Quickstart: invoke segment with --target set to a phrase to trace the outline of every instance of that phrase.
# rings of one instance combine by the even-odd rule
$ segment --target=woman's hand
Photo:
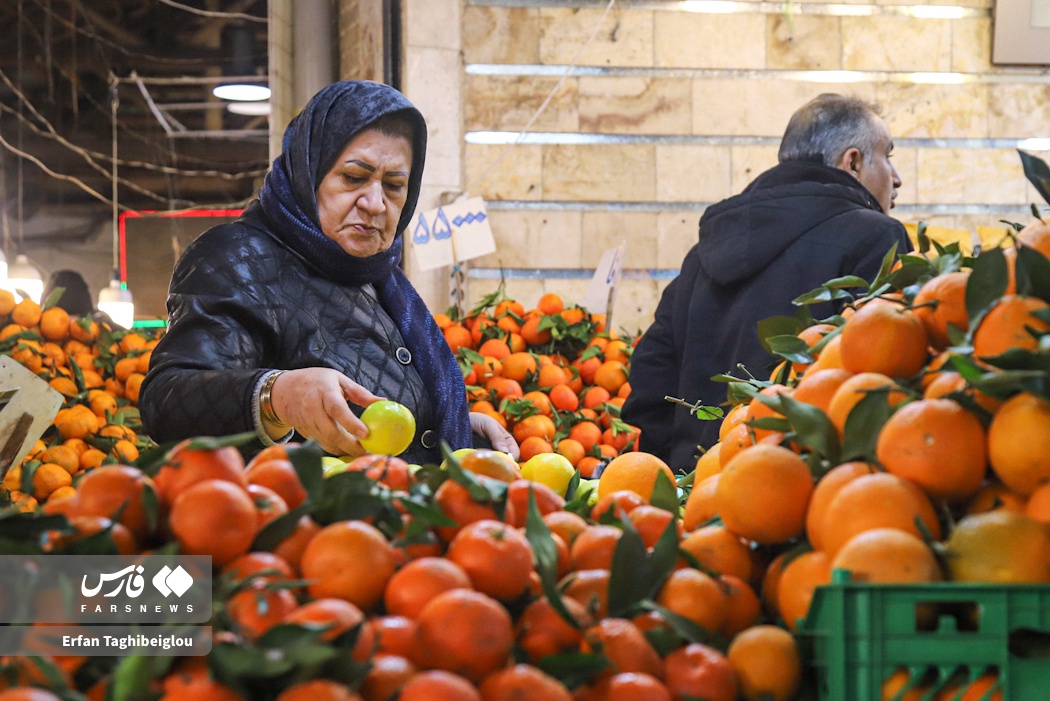
[[[473,432],[485,437],[495,449],[509,454],[515,461],[521,456],[517,443],[511,434],[492,417],[478,412],[470,412],[469,416],[471,428]]]
[[[363,407],[381,399],[338,371],[328,368],[305,368],[283,372],[277,379],[271,390],[271,403],[278,418],[306,438],[313,438],[329,454],[358,456],[365,453],[358,440],[368,435],[368,429],[349,408],[348,401]]]

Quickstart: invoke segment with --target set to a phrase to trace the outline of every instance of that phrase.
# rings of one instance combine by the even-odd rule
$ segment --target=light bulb
[[[29,260],[25,254],[17,254],[14,262],[7,268],[7,279],[3,283],[3,287],[15,294],[17,300],[19,291],[24,292],[29,298],[38,303],[40,302],[44,286],[43,280],[39,271]]]
[[[215,97],[225,100],[236,101],[257,101],[268,100],[271,95],[271,89],[265,86],[250,84],[222,84],[215,87],[212,92]]]
[[[131,292],[123,288],[120,280],[115,278],[111,280],[108,287],[99,291],[98,309],[108,315],[116,325],[129,330],[134,322],[134,305]]]

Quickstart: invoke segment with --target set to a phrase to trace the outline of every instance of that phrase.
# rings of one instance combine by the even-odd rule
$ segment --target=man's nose
[[[902,180],[899,173],[896,168],[896,167],[891,164],[893,181],[893,186],[896,188],[900,188],[902,185]]]

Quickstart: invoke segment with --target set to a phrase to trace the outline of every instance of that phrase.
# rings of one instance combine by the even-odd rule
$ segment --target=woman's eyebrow
[[[378,169],[369,163],[356,159],[351,159],[346,162],[347,165],[356,165],[370,172],[374,172]],[[385,175],[396,177],[407,177],[409,173],[406,171],[387,171]]]

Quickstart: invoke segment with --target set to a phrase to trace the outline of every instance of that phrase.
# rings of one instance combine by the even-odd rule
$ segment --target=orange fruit
[[[622,385],[626,383],[628,378],[628,374],[626,366],[621,362],[617,361],[607,360],[598,367],[594,376],[594,384],[601,387],[606,390],[611,394],[616,393]]]
[[[386,701],[392,698],[396,698],[402,687],[418,673],[415,667],[405,656],[384,653],[375,655],[371,660],[371,666],[360,685],[360,692],[366,701]]]
[[[673,487],[675,483],[675,475],[667,465],[659,457],[643,452],[631,452],[619,456],[610,461],[599,478],[598,493],[599,498],[616,491],[625,490],[633,491],[643,497],[646,501],[650,500],[658,474],[663,474]]]
[[[700,643],[692,643],[671,652],[665,659],[665,684],[677,699],[688,697],[710,701],[734,701],[737,693],[736,676],[728,659],[715,649]]]
[[[949,324],[964,334],[969,327],[969,318],[965,301],[965,293],[970,271],[957,271],[936,276],[923,284],[913,300],[913,311],[925,326],[930,344],[936,349],[940,350],[949,346],[948,328]]]
[[[407,659],[411,659],[414,649],[415,632],[417,625],[415,621],[402,616],[385,615],[372,618],[365,623],[372,631],[376,654],[401,656]]]
[[[686,532],[696,529],[716,515],[718,511],[716,504],[717,487],[721,476],[720,472],[703,479],[694,485],[686,501],[683,516],[683,527]]]
[[[288,687],[276,696],[276,701],[362,701],[362,697],[345,685],[331,680],[323,679],[315,679],[298,683]]]
[[[1050,305],[1038,298],[1015,295],[1008,295],[999,299],[981,320],[973,336],[974,357],[985,358],[998,356],[1011,349],[1035,350],[1038,346],[1038,339],[1032,332],[1045,332],[1050,330],[1050,323],[1035,316],[1034,312],[1046,310]]]
[[[818,550],[824,549],[821,525],[828,506],[841,488],[856,478],[864,475],[873,474],[876,470],[870,465],[863,462],[848,462],[837,466],[826,473],[816,484],[812,493],[806,515],[806,532],[807,538],[813,547]]]
[[[661,587],[656,598],[657,603],[671,611],[692,621],[707,631],[716,631],[722,628],[727,617],[726,602],[726,595],[719,582],[699,570],[686,568],[674,570]]]
[[[570,549],[571,566],[573,570],[596,569],[610,569],[615,548],[623,533],[621,529],[613,526],[603,525],[594,525],[581,532],[574,540]]]
[[[877,583],[925,583],[943,580],[943,573],[936,557],[930,547],[915,535],[893,528],[877,528],[859,533],[846,542],[835,555],[831,564],[832,569],[850,570],[853,581]]]
[[[625,618],[602,618],[598,623],[586,630],[581,648],[584,653],[599,650],[611,662],[614,670],[619,672],[642,673],[659,678],[663,677],[663,665],[659,655],[640,628],[633,622]]]
[[[920,521],[935,540],[941,533],[936,512],[928,496],[914,483],[891,473],[877,472],[872,474],[858,476],[841,486],[826,506],[821,523],[815,525],[814,531],[825,552],[832,558],[846,542],[859,533],[876,528],[896,528],[919,537],[923,535],[915,521]]]
[[[672,694],[660,680],[648,674],[630,673],[619,673],[600,682],[600,698],[604,701],[673,701]]]
[[[228,482],[210,478],[200,482],[180,492],[172,504],[168,519],[170,531],[179,543],[180,551],[186,554],[211,556],[213,565],[222,566],[249,550],[257,530],[257,517],[254,504],[244,488]],[[219,533],[223,534],[220,539],[215,536]]]
[[[283,622],[306,626],[313,626],[323,629],[318,637],[321,641],[330,642],[347,632],[365,623],[365,617],[362,611],[352,603],[337,598],[318,598],[303,604],[286,613]],[[375,639],[371,628],[362,628],[355,643],[353,659],[366,659],[371,653],[371,642]]]
[[[543,315],[549,315],[558,314],[564,310],[564,303],[561,297],[554,293],[545,293],[539,300],[536,307]]]
[[[461,676],[441,670],[423,671],[413,677],[403,685],[397,701],[482,701],[482,697],[475,686]]]
[[[232,447],[226,447],[215,450],[189,448],[190,441],[186,440],[173,447],[165,457],[165,463],[158,472],[154,480],[162,506],[170,505],[178,495],[187,488],[203,480],[212,479],[224,480],[243,488],[248,485],[244,473],[244,461],[237,449]]]
[[[530,665],[518,664],[490,674],[480,685],[479,690],[484,701],[572,701],[573,696],[561,682]]]
[[[220,574],[229,575],[234,581],[249,578],[254,580],[271,581],[294,578],[294,573],[290,565],[282,558],[272,553],[256,551],[240,556],[223,567]]]
[[[450,543],[445,557],[463,569],[477,590],[501,601],[510,601],[521,595],[527,589],[529,576],[533,568],[531,547],[521,532],[505,523],[493,520],[482,520],[465,526]]]
[[[1050,480],[1050,401],[1032,393],[1022,392],[1008,399],[994,415],[988,430],[987,440],[989,461],[994,472],[1011,489],[1024,495],[1030,494],[1040,485]]]
[[[307,498],[307,493],[300,480],[297,472],[291,462],[286,459],[276,457],[268,460],[253,460],[244,473],[247,482],[269,488],[279,495],[285,502],[290,510],[296,508]]]
[[[607,612],[609,573],[608,569],[575,570],[559,582],[559,589],[563,591],[565,597],[576,601],[585,606],[588,612],[596,619],[604,618]]]
[[[108,465],[92,470],[81,477],[77,485],[79,500],[78,510],[80,514],[103,516],[114,519],[120,514],[119,522],[127,527],[140,542],[144,542],[150,531],[146,501],[144,490],[154,489],[153,481],[138,469],[123,465]]]
[[[876,450],[877,460],[891,473],[913,481],[934,498],[958,502],[970,497],[979,489],[987,468],[987,442],[983,426],[975,416],[951,399],[923,399],[906,404],[897,410],[889,419],[879,433]]]
[[[311,596],[341,598],[367,611],[380,601],[388,582],[394,573],[395,559],[393,550],[383,534],[375,527],[361,521],[339,521],[323,528],[312,538],[303,553],[300,568],[302,577],[312,581],[307,587]]]
[[[425,668],[446,670],[463,676],[472,681],[479,681],[507,663],[514,639],[511,616],[497,601],[477,591],[456,588],[438,595],[427,604],[418,617],[415,647],[417,654],[416,664]]]
[[[31,328],[37,326],[40,320],[42,312],[40,305],[36,302],[28,298],[17,302],[10,314],[12,322],[26,328]]]
[[[732,575],[744,581],[750,581],[753,571],[753,563],[749,545],[737,535],[721,525],[714,524],[699,528],[687,534],[679,544],[680,550],[690,555],[705,569],[724,575]]]
[[[830,368],[806,373],[791,395],[793,399],[816,407],[828,414],[832,397],[840,386],[853,375],[848,371],[838,368]]]
[[[950,579],[957,582],[1014,583],[1041,583],[1050,581],[1050,533],[1043,524],[1025,515],[1003,510],[967,515],[958,521],[947,541],[944,558]]]
[[[585,607],[577,601],[567,597],[562,600],[566,608],[578,625],[572,626],[556,612],[547,598],[543,597],[535,600],[528,604],[516,623],[517,644],[524,650],[531,662],[535,663],[547,656],[577,651],[583,639],[583,628],[593,622]]]
[[[760,625],[748,628],[732,639],[727,651],[727,657],[736,675],[742,696],[749,701],[788,701],[794,698],[801,684],[802,670],[801,656],[794,638],[786,629],[770,625]]]
[[[862,372],[844,380],[833,394],[827,410],[828,417],[842,436],[849,415],[855,406],[869,393],[873,391],[888,391],[887,398],[889,405],[893,407],[907,399],[907,394],[900,390],[895,381],[884,374],[873,372]]]
[[[754,589],[750,584],[732,575],[724,575],[720,578],[726,597],[726,619],[720,631],[727,639],[731,639],[742,631],[758,623],[762,616],[762,603]]]
[[[289,590],[268,588],[264,582],[256,582],[236,592],[225,602],[226,612],[237,630],[249,640],[255,640],[268,630],[282,621],[286,615],[293,611],[298,605],[294,596]]]
[[[781,617],[790,630],[797,630],[799,620],[806,616],[816,587],[831,582],[831,569],[829,556],[821,551],[808,551],[785,563],[776,585],[777,607]]]
[[[757,445],[736,455],[722,470],[715,495],[715,505],[727,528],[744,538],[766,544],[779,543],[799,535],[803,531],[807,506],[813,487],[813,477],[804,460],[788,449],[770,445]]]
[[[921,319],[911,311],[891,302],[870,302],[850,317],[842,329],[840,350],[844,368],[855,373],[874,372],[893,377],[911,377],[921,370],[926,361],[928,340],[926,330]]]

